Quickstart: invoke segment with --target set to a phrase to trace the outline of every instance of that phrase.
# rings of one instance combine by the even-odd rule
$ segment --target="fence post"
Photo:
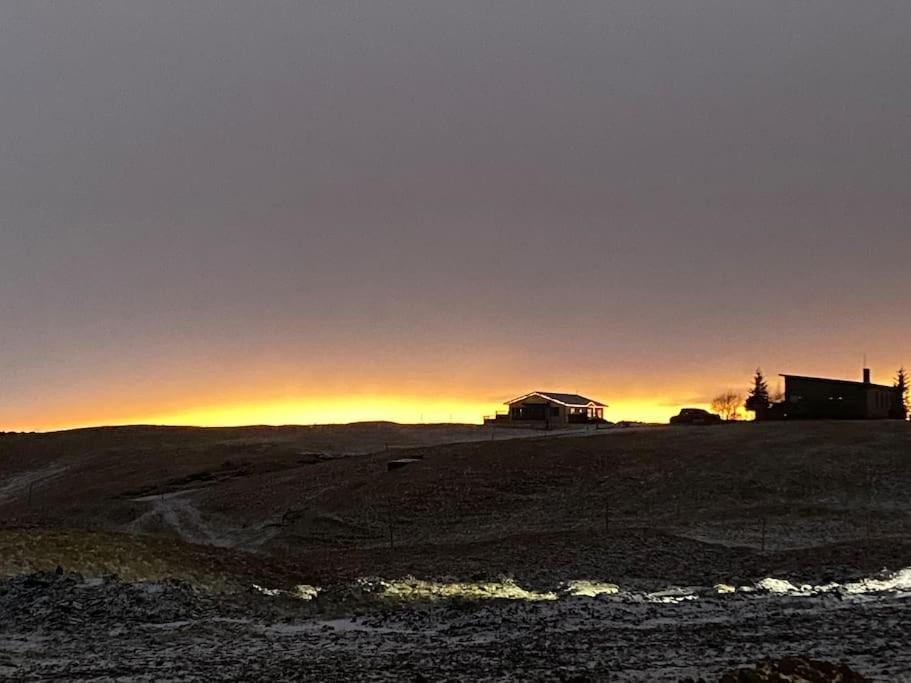
[[[391,512],[390,512],[387,519],[388,523],[389,542],[390,546],[390,550],[395,550],[394,535],[394,530]]]
[[[604,519],[605,533],[609,533],[610,529],[610,511],[609,498],[605,498],[604,513]]]

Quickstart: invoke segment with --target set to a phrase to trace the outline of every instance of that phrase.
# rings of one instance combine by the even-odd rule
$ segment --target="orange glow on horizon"
[[[179,426],[222,427],[257,425],[296,425],[339,424],[370,421],[387,421],[405,424],[446,423],[481,424],[484,417],[505,410],[505,405],[492,402],[469,401],[463,399],[381,396],[332,396],[318,399],[312,398],[231,402],[158,412],[154,410],[125,414],[100,407],[94,408],[77,418],[50,419],[35,423],[27,421],[2,424],[3,429],[17,431],[51,431],[96,426],[112,426],[142,424]],[[665,423],[680,410],[663,397],[652,401],[636,399],[611,403],[604,416],[614,422],[622,420]],[[689,407],[706,407],[702,405],[688,403]]]

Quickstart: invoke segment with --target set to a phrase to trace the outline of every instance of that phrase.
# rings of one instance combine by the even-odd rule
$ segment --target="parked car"
[[[722,418],[718,415],[714,414],[702,409],[690,408],[683,408],[677,416],[671,417],[670,424],[687,425],[708,425],[719,424],[723,422]]]

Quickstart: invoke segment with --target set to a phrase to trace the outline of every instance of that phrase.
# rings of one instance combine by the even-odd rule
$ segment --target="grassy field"
[[[361,574],[512,575],[546,583],[562,576],[594,576],[646,581],[703,581],[768,572],[858,572],[911,566],[911,430],[908,423],[840,423],[738,424],[707,428],[645,428],[557,438],[501,439],[478,427],[370,425],[316,428],[185,429],[144,427],[0,436],[0,515],[3,543],[19,549],[3,571],[37,566],[27,554],[43,557],[41,566],[61,562],[42,550],[65,542],[84,550],[60,555],[84,568],[102,571],[107,554],[91,547],[112,548],[110,564],[127,573],[131,555],[154,576],[166,575],[168,561],[181,576],[223,562],[205,581],[224,582],[225,566],[246,576],[257,562],[276,580],[345,577]],[[404,455],[418,460],[402,469],[387,472],[387,461]]]

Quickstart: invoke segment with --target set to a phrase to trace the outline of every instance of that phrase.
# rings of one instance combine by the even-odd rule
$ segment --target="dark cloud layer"
[[[26,402],[39,408],[50,392],[63,407],[86,395],[115,397],[145,386],[210,382],[230,366],[242,381],[268,382],[271,369],[298,373],[300,386],[329,381],[346,388],[365,380],[395,392],[399,386],[513,387],[517,377],[646,391],[660,378],[689,391],[758,363],[836,373],[852,371],[865,351],[887,371],[906,358],[911,158],[911,4],[904,2],[635,2],[5,2],[0,9],[0,369],[0,419]]]

